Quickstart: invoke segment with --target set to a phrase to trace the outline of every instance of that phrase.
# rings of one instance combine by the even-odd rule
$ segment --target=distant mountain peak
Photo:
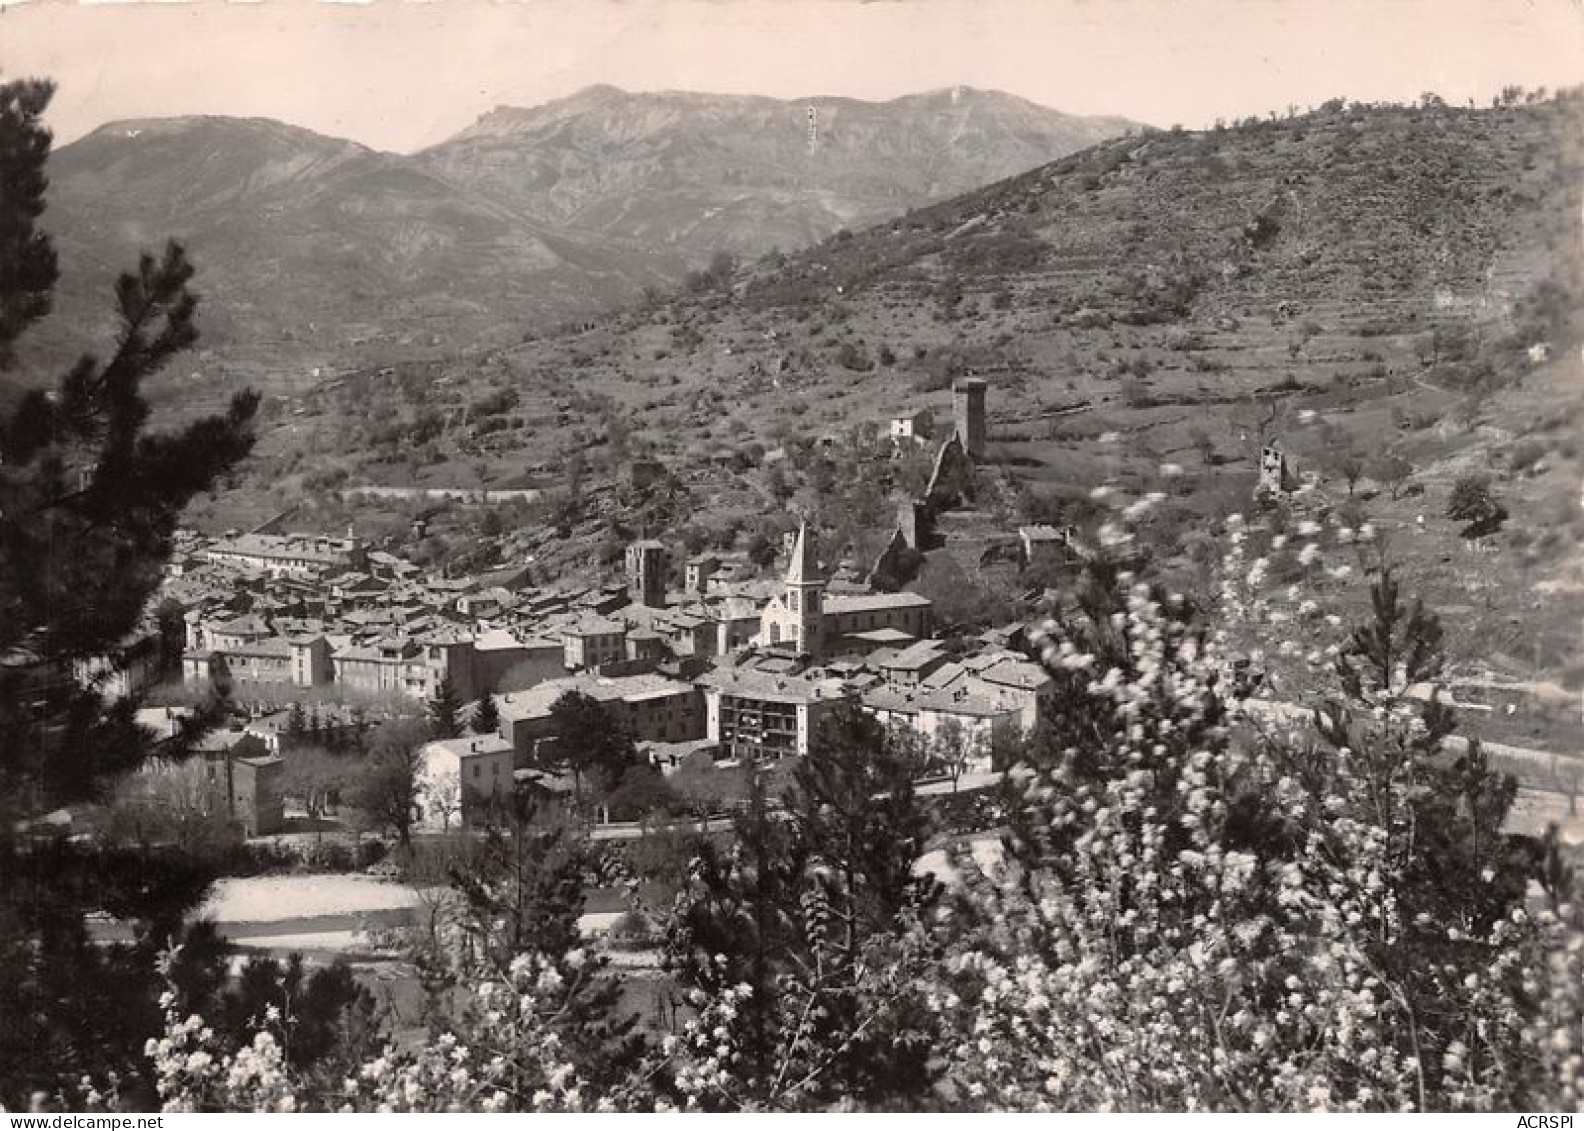
[[[597,83],[581,88],[565,100],[587,102],[625,98],[630,96],[628,91],[613,84]]]
[[[718,249],[752,257],[772,247],[794,248],[995,181],[1128,131],[1133,123],[1068,115],[1013,95],[961,85],[877,102],[828,94],[788,98],[681,91],[631,92],[603,84],[530,108],[498,106],[461,133],[416,155],[434,173],[548,226],[570,226],[703,262]]]
[[[451,140],[408,157],[266,119],[208,115],[115,121],[52,154],[52,230],[75,263],[107,270],[171,234],[186,242],[205,271],[210,343],[271,343],[266,349],[323,358],[371,346],[438,348],[511,338],[523,329],[636,298],[645,288],[677,282],[720,250],[749,259],[773,247],[795,250],[1018,173],[1123,132],[1125,127],[1059,113],[1009,95],[961,87],[878,102],[822,94],[792,99],[683,91],[634,92],[600,83],[535,107],[496,106]]]
[[[110,140],[139,140],[147,142],[185,137],[210,136],[229,139],[233,144],[241,139],[267,140],[291,146],[321,150],[352,150],[373,153],[368,147],[349,139],[322,134],[307,128],[267,118],[218,115],[183,115],[169,117],[119,119],[103,124],[71,145],[80,146]]]

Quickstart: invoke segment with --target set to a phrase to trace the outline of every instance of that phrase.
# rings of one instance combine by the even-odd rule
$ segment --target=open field
[[[419,894],[408,886],[360,874],[335,875],[284,875],[222,879],[198,913],[222,923],[264,922],[412,908],[419,904]]]

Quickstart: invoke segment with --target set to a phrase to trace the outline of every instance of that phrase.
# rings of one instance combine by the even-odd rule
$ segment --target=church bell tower
[[[799,654],[816,657],[820,654],[822,642],[822,595],[825,583],[818,575],[817,566],[805,524],[800,525],[785,581],[785,598],[788,610],[793,616],[793,641]]]

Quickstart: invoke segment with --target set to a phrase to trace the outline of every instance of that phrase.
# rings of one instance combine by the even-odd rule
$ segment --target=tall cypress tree
[[[494,734],[499,731],[501,719],[493,695],[485,694],[476,703],[471,713],[469,727],[474,734],[483,735]]]
[[[428,702],[428,712],[432,736],[438,740],[457,738],[462,732],[460,717],[462,705],[449,675],[444,675],[438,683],[434,695]]]
[[[86,1072],[136,1072],[144,1036],[128,994],[152,997],[156,979],[130,979],[120,964],[145,958],[179,929],[182,913],[201,898],[204,882],[190,864],[128,849],[61,843],[58,824],[37,819],[61,806],[101,799],[116,780],[148,759],[155,736],[135,723],[136,699],[103,700],[100,685],[76,678],[81,661],[119,658],[155,593],[182,509],[248,454],[257,397],[239,393],[224,412],[169,431],[151,431],[142,382],[195,341],[192,267],[175,243],[121,277],[114,290],[121,331],[108,361],[85,355],[49,387],[47,375],[19,370],[17,340],[49,311],[58,271],[50,240],[36,225],[44,210],[50,135],[40,120],[54,89],[43,81],[0,84],[0,375],[12,375],[10,405],[0,410],[0,970],[0,1102],[15,1107],[35,1088],[49,1090]],[[137,942],[130,948],[95,946],[85,924],[85,913],[101,907],[136,925]],[[183,755],[216,715],[201,710],[161,752]]]
[[[301,702],[294,702],[289,712],[287,722],[282,733],[283,746],[289,751],[298,748],[307,741],[309,728],[306,713]]]

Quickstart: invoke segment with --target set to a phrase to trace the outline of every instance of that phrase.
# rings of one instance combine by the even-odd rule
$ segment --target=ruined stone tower
[[[642,540],[629,545],[626,551],[626,568],[629,592],[635,602],[648,607],[661,608],[665,605],[666,552],[663,543],[653,540]]]
[[[1294,477],[1291,467],[1282,449],[1275,443],[1265,445],[1262,451],[1260,469],[1260,479],[1256,491],[1274,495],[1282,495],[1292,489]]]
[[[986,442],[986,429],[985,406],[987,385],[985,381],[975,378],[959,378],[952,385],[954,408],[955,432],[969,457],[977,461],[984,457]]]

